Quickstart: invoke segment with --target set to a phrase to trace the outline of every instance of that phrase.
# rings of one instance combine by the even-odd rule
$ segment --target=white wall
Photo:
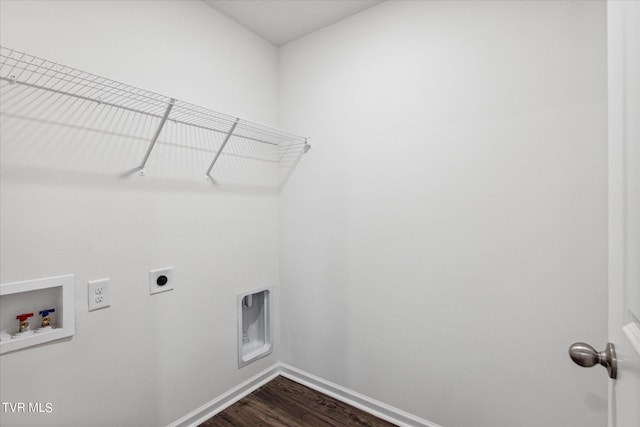
[[[136,164],[117,162],[128,154],[127,147],[87,140],[80,153],[46,139],[12,140],[9,130],[4,134],[0,199],[0,279],[1,283],[70,273],[76,275],[76,335],[69,340],[0,356],[1,402],[52,402],[53,414],[0,414],[2,424],[77,425],[166,425],[279,360],[278,342],[272,355],[238,371],[236,351],[236,292],[278,283],[278,206],[275,194],[224,192],[201,181],[157,180],[154,176],[119,178],[120,173]],[[268,124],[277,124],[277,49],[198,1],[68,1],[1,1],[0,44],[193,103]],[[88,313],[86,281],[105,277],[112,279],[112,308]],[[177,278],[176,291],[151,297],[148,293],[148,270],[173,265]]]
[[[281,48],[280,101],[281,126],[311,134],[313,148],[281,196],[282,353],[283,361],[447,427],[512,426],[601,426],[606,424],[606,376],[602,369],[584,370],[572,364],[566,351],[574,340],[603,346],[606,341],[606,72],[605,3],[588,1],[492,2],[389,1]]]
[[[566,355],[569,343],[580,340],[596,344],[606,342],[606,97],[605,7],[600,2],[387,2],[282,48],[279,75],[276,49],[199,2],[1,1],[0,6],[0,44],[185,100],[268,124],[276,124],[311,135],[314,148],[293,175],[279,201],[271,194],[227,192],[189,182],[115,177],[124,167],[110,158],[107,166],[86,152],[81,159],[99,164],[101,173],[89,173],[73,154],[47,147],[56,164],[30,168],[2,160],[0,198],[0,282],[71,273],[77,274],[77,333],[71,340],[1,356],[1,401],[52,401],[53,415],[1,415],[3,423],[138,425],[165,425],[280,359],[445,426],[600,426],[606,422],[606,381],[602,371],[576,368]],[[239,371],[235,367],[235,292],[279,281],[278,262],[283,282],[282,350]],[[112,308],[97,312],[86,312],[86,281],[109,276],[113,282]],[[147,270],[173,264],[181,280],[175,293],[148,297]],[[111,150],[95,144],[92,149],[111,156]]]

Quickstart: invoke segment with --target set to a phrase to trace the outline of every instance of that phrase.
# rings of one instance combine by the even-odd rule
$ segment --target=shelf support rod
[[[171,98],[163,116],[158,126],[149,146],[142,162],[139,167],[139,175],[145,175],[144,168],[154,147],[161,132],[164,126],[175,103],[175,99]]]
[[[238,118],[237,118],[228,132],[220,148],[217,152],[214,158],[206,172],[206,176],[209,177],[212,169],[222,152],[233,133],[240,119]]]

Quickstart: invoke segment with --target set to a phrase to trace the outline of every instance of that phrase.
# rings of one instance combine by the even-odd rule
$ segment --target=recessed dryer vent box
[[[272,352],[270,296],[271,292],[269,288],[263,288],[238,294],[237,304],[238,314],[238,367],[241,368],[258,359],[266,356]]]

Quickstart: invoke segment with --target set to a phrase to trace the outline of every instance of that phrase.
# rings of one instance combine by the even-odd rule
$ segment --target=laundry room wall
[[[133,149],[144,152],[149,141],[103,141],[107,136],[97,134],[72,143],[61,138],[68,129],[52,126],[45,134],[32,132],[38,124],[26,122],[18,126],[3,115],[0,209],[0,279],[2,283],[75,273],[76,335],[70,339],[1,355],[0,369],[2,402],[51,402],[52,413],[1,413],[2,425],[166,425],[278,361],[278,334],[274,353],[238,371],[237,365],[236,328],[236,293],[264,286],[274,286],[277,315],[278,276],[278,214],[277,193],[259,190],[218,187],[204,180],[164,173],[158,165],[161,159],[179,172],[187,169],[193,155],[213,156],[212,152],[197,153],[179,149],[172,160],[151,156],[145,177],[126,173],[143,159],[129,154]],[[261,123],[277,125],[277,48],[198,1],[1,1],[0,6],[0,35],[1,45],[128,84]],[[88,313],[87,280],[111,278],[111,308]],[[149,296],[148,270],[169,266],[175,269],[175,291]]]
[[[585,370],[573,365],[566,352],[572,342],[606,343],[607,255],[606,13],[604,2],[578,1],[485,2],[481,1],[389,1],[281,47],[281,126],[309,133],[313,149],[281,195],[282,357],[289,364],[443,426],[470,427],[605,426],[608,382],[602,369]]]

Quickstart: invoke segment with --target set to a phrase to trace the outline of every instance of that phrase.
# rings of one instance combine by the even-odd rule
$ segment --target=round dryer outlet
[[[169,267],[165,268],[152,270],[149,273],[149,291],[151,295],[172,290],[174,289],[173,267]]]

